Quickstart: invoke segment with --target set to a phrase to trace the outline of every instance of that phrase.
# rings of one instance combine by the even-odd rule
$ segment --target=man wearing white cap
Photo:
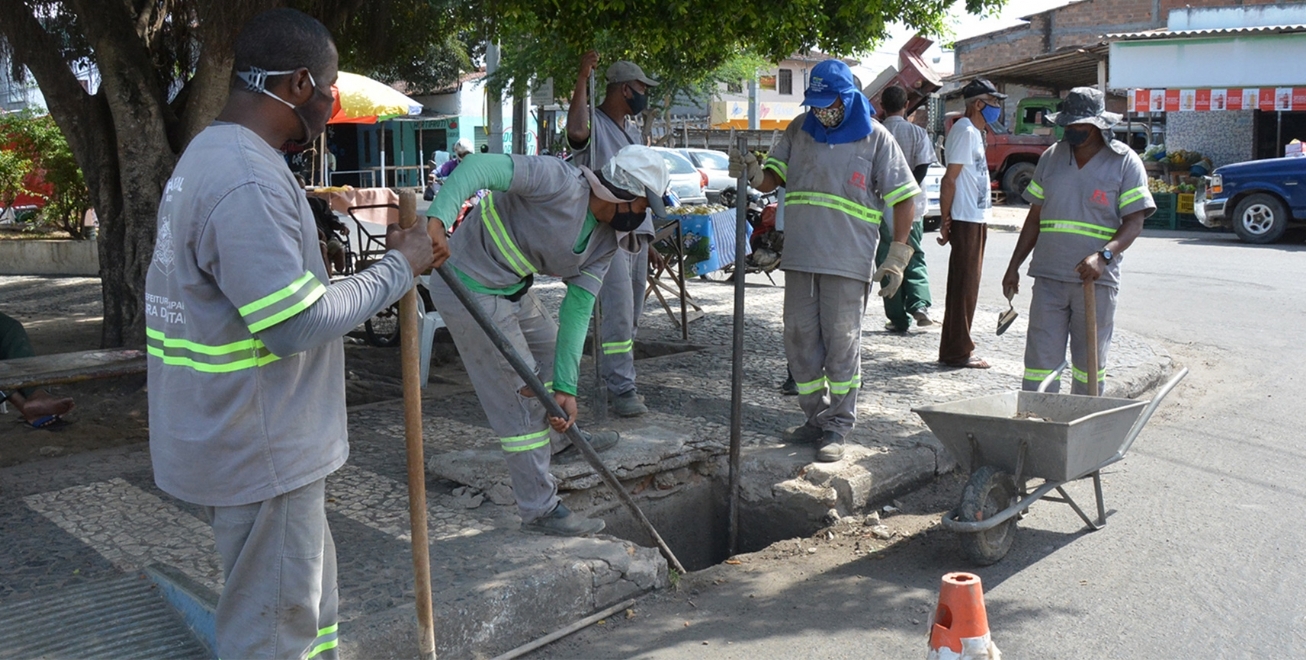
[[[573,537],[602,531],[605,523],[570,512],[559,500],[555,481],[548,470],[551,459],[549,426],[561,434],[575,422],[579,362],[593,304],[614,254],[644,220],[648,208],[665,215],[662,199],[670,180],[662,156],[644,146],[627,146],[597,172],[546,156],[470,155],[449,178],[428,211],[430,233],[443,233],[455,220],[463,200],[482,189],[490,191],[468,214],[451,240],[449,265],[503,334],[535,371],[570,418],[546,418],[544,408],[443,281],[432,279],[431,298],[449,328],[492,429],[500,437],[524,531]],[[536,272],[560,277],[567,285],[556,323],[529,290]],[[595,450],[610,448],[618,439],[615,431],[592,434]]]
[[[619,249],[613,258],[599,295],[599,303],[602,311],[600,375],[611,393],[614,411],[621,417],[639,416],[648,411],[636,390],[633,342],[643,308],[648,268],[648,246],[655,234],[651,217],[637,228],[627,249]],[[584,55],[568,112],[567,134],[573,152],[572,163],[600,171],[618,151],[629,145],[640,144],[639,128],[627,119],[639,115],[647,106],[647,91],[658,83],[644,74],[640,67],[630,61],[616,61],[606,71],[606,95],[595,114],[593,127],[588,116],[587,81],[599,58],[598,52],[590,51]]]
[[[870,118],[875,111],[855,83],[848,66],[840,60],[826,60],[813,68],[803,103],[811,109],[791,123],[762,166],[752,154],[731,154],[731,176],[747,173],[750,184],[764,193],[785,185],[786,242],[783,266],[785,273],[784,330],[786,354],[807,422],[784,435],[787,442],[817,444],[817,461],[830,462],[843,458],[843,440],[855,425],[857,396],[860,385],[861,322],[871,281],[881,282],[880,295],[888,298],[897,291],[914,250],[907,244],[914,217],[914,197],[921,191],[892,133]],[[880,227],[891,214],[893,242],[879,270],[874,267]]]

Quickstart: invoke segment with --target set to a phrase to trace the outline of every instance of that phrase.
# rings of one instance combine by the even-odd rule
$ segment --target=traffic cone
[[[943,575],[936,611],[932,615],[928,660],[1000,660],[1001,654],[990,638],[981,582],[977,575],[963,572],[956,572]]]

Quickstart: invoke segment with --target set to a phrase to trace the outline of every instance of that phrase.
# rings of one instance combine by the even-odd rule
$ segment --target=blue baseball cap
[[[828,107],[844,94],[857,89],[851,70],[842,60],[830,59],[819,63],[812,69],[802,105],[820,108]]]

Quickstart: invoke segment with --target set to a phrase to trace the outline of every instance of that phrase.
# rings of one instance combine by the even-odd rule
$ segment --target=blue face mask
[[[996,124],[1001,116],[1001,107],[986,105],[982,108],[981,113],[985,120],[989,124]]]

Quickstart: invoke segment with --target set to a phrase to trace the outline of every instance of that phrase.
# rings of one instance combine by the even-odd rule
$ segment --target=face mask
[[[631,96],[627,101],[632,116],[640,114],[647,106],[647,94],[641,93],[632,86],[627,86],[631,92]]]
[[[320,92],[310,71],[308,74],[313,93],[309,100],[297,107],[293,104],[268,91],[265,86],[267,77],[274,75],[288,75],[295,71],[266,71],[253,66],[249,71],[237,72],[237,76],[246,83],[247,91],[264,94],[288,106],[300,121],[303,131],[303,138],[299,140],[292,140],[291,143],[301,148],[310,145],[324,130],[332,105],[313,104],[319,94],[329,97],[331,95]],[[313,115],[306,117],[303,108],[307,108]],[[311,128],[319,125],[323,127],[319,129]]]
[[[844,118],[845,111],[843,106],[835,104],[825,108],[812,108],[811,110],[821,124],[827,128],[832,128],[841,124]]]
[[[632,212],[627,205],[627,211],[618,210],[614,214],[610,224],[615,231],[622,232],[628,232],[633,231],[639,227],[644,221],[646,216],[644,212]]]
[[[1072,129],[1065,129],[1063,135],[1063,140],[1072,147],[1077,147],[1086,143],[1091,136],[1091,130]]]
[[[988,105],[987,104],[982,108],[981,113],[987,124],[996,124],[1001,115],[1001,108],[999,107]]]

